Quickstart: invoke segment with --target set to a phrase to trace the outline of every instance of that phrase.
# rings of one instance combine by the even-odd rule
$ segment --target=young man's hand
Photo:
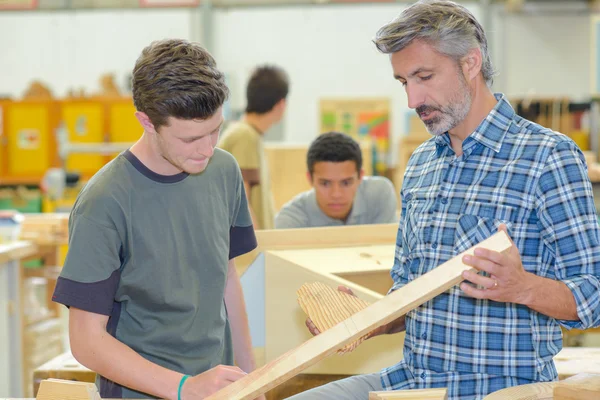
[[[202,399],[209,396],[241,378],[246,377],[246,373],[236,366],[219,365],[198,375],[188,378],[184,383],[181,394],[181,400],[189,400]]]

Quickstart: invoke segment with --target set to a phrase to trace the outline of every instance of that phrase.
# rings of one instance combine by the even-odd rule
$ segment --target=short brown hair
[[[281,67],[265,65],[256,68],[251,75],[246,90],[247,105],[246,110],[247,113],[253,113],[264,114],[272,110],[278,102],[287,97],[289,89],[289,80],[285,71]]]
[[[216,68],[216,62],[209,52],[197,44],[184,40],[172,39],[153,42],[145,48],[137,60],[133,71],[132,80],[133,101],[137,110],[148,115],[156,129],[167,124],[168,117],[190,120],[195,119],[205,120],[211,117],[223,104],[229,95],[229,91],[225,83],[224,74]]]

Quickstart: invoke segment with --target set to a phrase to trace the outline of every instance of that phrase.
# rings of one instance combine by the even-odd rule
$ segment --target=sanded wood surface
[[[96,377],[96,373],[81,364],[75,359],[70,351],[63,353],[60,355],[53,358],[35,369],[33,373],[33,396],[37,394],[39,387],[41,381],[51,378],[84,382],[94,382]]]
[[[369,392],[369,400],[447,400],[447,388],[435,389],[423,389],[407,390],[387,391]]]
[[[261,230],[257,231],[257,236],[258,246],[261,251],[268,250],[285,250],[311,248],[345,247],[380,244],[394,244],[395,239],[398,229],[398,223],[392,223],[388,224],[358,225],[352,225],[340,227],[325,227],[294,229]]]
[[[261,230],[256,231],[258,246],[255,250],[240,256],[235,259],[237,272],[241,275],[260,253],[272,250],[289,250],[329,248],[341,248],[372,245],[394,245],[398,227],[398,223],[383,224],[327,227],[291,229]]]
[[[584,372],[596,374],[600,374],[600,348],[576,347],[564,347],[554,358],[554,360],[559,377],[559,381]]]
[[[484,400],[552,400],[554,387],[556,382],[541,382],[539,383],[522,385],[504,389],[490,394],[485,397]]]
[[[572,377],[567,380],[557,382],[554,388],[554,400],[596,400],[600,399],[600,374],[583,373]]]
[[[581,373],[564,380],[556,382],[543,382],[506,388],[490,394],[483,399],[485,400],[596,400],[600,399],[600,375],[596,374]]]
[[[320,282],[305,283],[297,292],[298,296],[298,302],[305,313],[313,322],[321,333],[329,329],[358,312],[367,307],[370,304],[359,298],[333,288]],[[367,335],[366,335],[338,350],[341,354],[354,350],[360,343],[366,339]]]
[[[309,252],[302,250],[275,250],[271,251],[272,254],[284,256],[286,259],[306,268],[317,270],[321,273],[333,274],[338,276],[356,274],[366,274],[379,271],[388,273],[393,265],[394,257],[395,243],[361,246],[337,248],[333,253],[330,248],[314,249]]]
[[[80,382],[56,379],[49,379],[41,381],[38,393],[36,397],[37,400],[102,400],[94,383]]]
[[[383,324],[387,324],[449,289],[463,280],[462,273],[472,268],[462,263],[462,257],[466,254],[472,254],[476,246],[502,252],[511,246],[511,242],[505,233],[501,231],[406,285],[330,329],[318,335],[230,385],[208,398],[213,400],[220,399],[252,399],[301,372],[305,369],[332,354],[341,347],[357,339]]]

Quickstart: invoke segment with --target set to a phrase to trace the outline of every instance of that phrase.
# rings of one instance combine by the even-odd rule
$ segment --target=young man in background
[[[236,159],[241,169],[245,188],[255,229],[272,229],[275,214],[273,196],[270,186],[270,176],[265,155],[263,137],[266,131],[281,120],[286,108],[286,100],[289,90],[289,81],[287,75],[283,69],[273,66],[262,66],[255,69],[250,78],[246,90],[247,104],[245,112],[241,120],[230,125],[223,134],[219,146],[233,155]]]
[[[339,132],[329,132],[318,136],[310,145],[307,155],[307,178],[313,188],[296,196],[282,207],[275,220],[275,227],[279,229],[389,223],[396,222],[397,203],[393,185],[386,177],[365,177],[362,167],[362,154],[359,144],[349,136]]]

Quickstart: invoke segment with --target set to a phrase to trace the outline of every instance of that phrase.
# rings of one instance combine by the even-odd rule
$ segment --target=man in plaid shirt
[[[433,137],[418,148],[409,161],[402,188],[402,216],[398,231],[395,261],[392,272],[395,290],[490,236],[499,229],[507,231],[515,244],[507,254],[480,249],[463,261],[480,271],[464,273],[465,282],[433,299],[390,324],[380,328],[377,334],[395,333],[406,329],[403,361],[378,373],[348,378],[299,395],[293,399],[368,399],[368,391],[446,387],[450,399],[480,399],[489,393],[511,386],[558,379],[552,358],[562,349],[561,327],[584,329],[600,325],[600,232],[583,154],[568,137],[519,117],[504,96],[490,91],[494,73],[483,29],[469,11],[451,1],[423,0],[406,9],[399,17],[379,30],[374,41],[379,50],[390,55],[394,77],[406,90],[409,108],[414,108]]]

